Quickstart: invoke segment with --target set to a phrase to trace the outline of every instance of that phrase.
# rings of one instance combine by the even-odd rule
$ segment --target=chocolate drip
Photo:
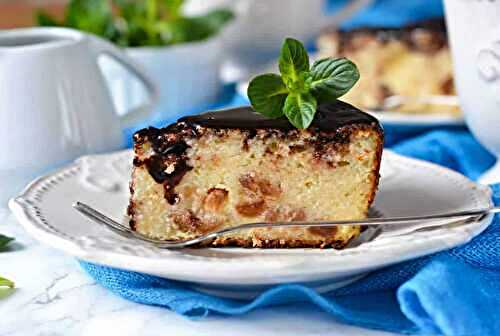
[[[187,163],[187,156],[184,154],[189,147],[184,140],[182,130],[177,134],[165,132],[164,131],[150,126],[149,128],[139,131],[134,136],[135,142],[135,146],[141,146],[147,139],[151,145],[154,154],[142,161],[136,157],[133,162],[135,166],[141,166],[144,164],[152,178],[158,183],[163,184],[165,193],[165,197],[171,206],[178,201],[178,196],[174,190],[175,186],[179,183],[187,172],[192,169]],[[173,166],[173,171],[168,172],[168,166]]]

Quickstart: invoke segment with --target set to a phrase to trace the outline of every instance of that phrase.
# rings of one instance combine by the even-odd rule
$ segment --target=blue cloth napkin
[[[291,306],[296,302],[306,302],[319,307],[341,321],[359,326],[403,333],[457,335],[478,335],[487,336],[500,334],[500,244],[500,217],[496,216],[491,226],[482,234],[466,245],[441,253],[411,261],[377,271],[355,283],[325,295],[319,295],[314,290],[298,284],[277,286],[263,293],[256,300],[248,301],[225,299],[200,293],[186,287],[183,283],[87,263],[81,262],[82,267],[103,286],[127,299],[140,303],[165,307],[190,318],[201,318],[212,312],[231,315],[239,315],[260,307],[286,303]],[[455,169],[472,178],[476,178],[495,161],[493,157],[477,143],[466,130],[437,130],[399,143],[392,148],[398,153],[434,162]],[[500,205],[500,184],[492,185],[494,201]]]
[[[345,29],[350,29],[358,27],[374,26],[397,27],[419,20],[423,20],[440,16],[444,13],[442,0],[374,0],[371,5],[355,14],[351,19],[340,26]],[[327,4],[327,12],[334,12],[347,4],[350,0],[329,0]]]

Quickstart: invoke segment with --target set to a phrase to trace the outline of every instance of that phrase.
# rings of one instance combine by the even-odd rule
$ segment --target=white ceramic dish
[[[393,111],[384,111],[380,112],[366,111],[378,119],[383,125],[395,125],[417,127],[453,126],[461,126],[465,125],[465,121],[462,115],[454,115],[447,113],[412,113],[412,114]],[[247,98],[247,94],[246,94],[249,82],[245,81],[237,84],[237,92],[243,97]]]
[[[223,51],[221,38],[217,36],[207,40],[162,47],[134,47],[125,49],[126,54],[142,66],[155,83],[159,93],[159,98],[154,110],[153,120],[176,119],[189,112],[212,105],[218,98],[223,88],[219,74],[222,63],[222,55]],[[119,113],[141,105],[147,98],[143,85],[132,75],[123,71],[122,67],[111,59],[103,57],[99,60],[105,77],[110,87],[115,105]]]
[[[491,215],[478,222],[459,226],[449,226],[417,231],[414,226],[395,229],[385,230],[374,240],[355,247],[339,251],[330,249],[270,249],[212,248],[171,251],[158,249],[133,240],[128,240],[84,218],[71,207],[72,203],[78,200],[92,205],[115,218],[123,218],[128,200],[128,183],[132,157],[131,150],[102,155],[83,157],[68,167],[38,179],[28,186],[22,194],[10,202],[11,211],[31,235],[45,243],[83,260],[110,266],[188,282],[196,288],[221,295],[236,297],[250,297],[262,289],[275,284],[300,282],[324,291],[344,285],[378,268],[450,248],[467,242],[486,228],[491,223]],[[491,206],[490,189],[472,182],[458,173],[436,165],[400,156],[386,150],[383,156],[381,172],[381,183],[374,207],[385,216],[419,215]]]

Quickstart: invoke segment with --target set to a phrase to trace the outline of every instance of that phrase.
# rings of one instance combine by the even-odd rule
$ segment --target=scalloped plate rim
[[[40,226],[40,219],[34,218],[28,209],[33,206],[31,198],[36,188],[52,177],[62,174],[69,174],[78,175],[72,171],[81,168],[82,157],[73,163],[52,173],[38,178],[28,185],[20,195],[9,202],[10,208],[19,221],[31,235],[43,242],[76,257],[95,263],[181,280],[192,281],[201,283],[256,284],[283,283],[282,278],[292,278],[297,275],[302,278],[312,277],[316,279],[325,279],[333,273],[340,275],[351,274],[357,274],[446,249],[465,243],[481,232],[491,223],[493,215],[488,216],[474,226],[470,226],[474,232],[462,232],[464,236],[459,243],[455,242],[441,248],[427,249],[422,248],[419,252],[408,250],[403,254],[399,251],[399,257],[387,262],[375,263],[369,258],[359,258],[359,253],[330,250],[308,249],[301,258],[291,258],[280,250],[274,256],[272,251],[268,250],[267,257],[263,258],[261,254],[239,259],[226,265],[225,261],[217,263],[218,271],[207,279],[199,274],[193,274],[193,270],[198,267],[206,268],[208,264],[220,258],[194,257],[176,259],[176,255],[182,254],[182,251],[169,251],[172,258],[151,258],[140,256],[126,255],[100,249],[83,248],[76,243],[48,231]],[[428,162],[404,157],[386,150],[384,156],[395,159],[409,160],[421,165],[449,174],[468,182],[470,188],[475,188],[488,198],[492,191],[487,187],[476,184],[459,174],[448,169]],[[237,270],[245,271],[251,264],[255,263],[256,258],[260,263],[257,274],[247,275],[244,280]],[[112,153],[86,156],[88,158],[105,158],[111,155],[119,156],[130,152],[130,150]],[[310,262],[312,256],[317,266],[313,269],[302,267]],[[179,262],[188,267],[168,272],[169,269],[179,266]],[[342,263],[332,263],[331,259],[340,256]],[[272,276],[264,276],[264,272],[275,271]],[[378,249],[379,256],[389,251]],[[293,250],[292,255],[305,251]],[[220,274],[231,269],[232,273]],[[349,261],[358,262],[349,266]],[[158,270],[159,265],[164,269]],[[489,204],[493,203],[489,197]],[[273,258],[268,258],[270,253]]]

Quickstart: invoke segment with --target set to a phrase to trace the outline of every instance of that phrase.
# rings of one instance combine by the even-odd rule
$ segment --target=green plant
[[[13,241],[14,241],[14,238],[13,238],[0,234],[0,252],[2,252],[6,250],[7,249],[7,245]]]
[[[0,277],[0,299],[6,296],[11,292],[14,287],[14,283],[11,281],[5,278]],[[15,239],[10,237],[0,234],[0,252],[2,252],[6,250],[7,249],[7,245],[13,241]]]
[[[98,35],[124,47],[153,46],[160,46],[204,40],[218,33],[233,17],[233,13],[226,9],[215,9],[202,16],[189,17],[182,15],[182,7],[184,0],[75,0],[71,0],[66,9],[65,16],[62,21],[58,21],[44,11],[38,11],[36,15],[38,24],[42,26],[59,26],[70,27]]]
[[[0,277],[0,289],[5,289],[3,288],[10,289],[14,288],[14,283],[11,281],[5,278]]]
[[[310,125],[314,118],[318,104],[335,100],[349,91],[359,79],[359,72],[355,64],[346,58],[326,58],[318,60],[310,67],[308,54],[301,42],[291,38],[287,38],[282,47],[279,62],[280,75],[274,74],[264,74],[253,78],[248,87],[247,93],[254,110],[270,118],[287,117],[291,124],[298,128],[305,129]]]

